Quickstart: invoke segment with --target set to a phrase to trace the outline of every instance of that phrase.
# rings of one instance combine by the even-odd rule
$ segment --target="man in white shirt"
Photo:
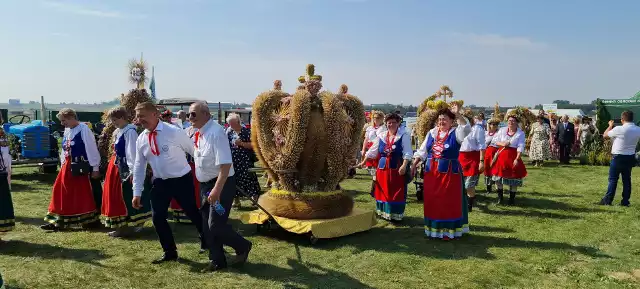
[[[636,165],[635,150],[640,138],[640,128],[634,124],[634,116],[632,111],[625,111],[620,115],[623,125],[614,128],[614,120],[609,120],[609,126],[604,133],[604,137],[613,139],[611,155],[612,153],[612,158],[609,171],[609,182],[607,192],[600,202],[601,205],[611,205],[615,196],[618,180],[620,175],[622,176],[623,190],[622,195],[621,206],[629,206],[629,201],[631,193],[631,174],[632,168]]]
[[[184,129],[188,129],[190,126],[191,128],[191,124],[187,119],[187,115],[185,111],[181,110],[180,109],[177,113],[178,120],[179,119],[180,119],[181,127]]]
[[[208,224],[204,226],[204,230],[209,250],[210,263],[202,272],[216,271],[226,268],[227,264],[224,252],[223,245],[231,246],[236,251],[236,261],[234,265],[241,265],[245,263],[253,244],[241,236],[228,223],[228,219],[236,192],[236,188],[230,144],[224,128],[212,119],[208,108],[205,102],[197,102],[191,105],[189,112],[189,118],[194,128],[198,129],[195,135],[195,150],[194,155],[196,176],[200,184],[200,196],[202,201],[200,211],[203,223]],[[216,210],[217,203],[224,208],[224,212]]]
[[[133,173],[133,207],[137,209],[141,208],[141,195],[143,190],[147,164],[151,166],[154,178],[151,193],[152,220],[164,252],[164,256],[152,263],[157,264],[168,261],[175,261],[178,257],[176,246],[171,229],[167,221],[168,209],[172,199],[176,200],[193,224],[195,224],[201,240],[201,249],[205,248],[205,241],[202,232],[202,224],[196,203],[195,197],[193,193],[195,189],[190,167],[186,158],[186,154],[193,155],[193,142],[181,128],[159,121],[157,108],[151,102],[139,104],[135,109],[136,117],[145,129],[139,136],[136,145],[136,156]]]

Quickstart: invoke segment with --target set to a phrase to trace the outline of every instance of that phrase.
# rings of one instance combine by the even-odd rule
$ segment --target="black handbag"
[[[131,175],[130,169],[126,161],[126,157],[116,157],[116,165],[118,168],[119,175],[122,182],[124,182],[128,180]]]
[[[71,172],[73,176],[83,176],[87,175],[91,173],[91,167],[88,161],[83,158],[85,157],[77,157],[73,159],[72,158],[71,167]]]

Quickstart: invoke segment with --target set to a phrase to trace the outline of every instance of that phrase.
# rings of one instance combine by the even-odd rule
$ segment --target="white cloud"
[[[486,34],[464,33],[453,33],[452,37],[462,42],[483,46],[494,47],[519,48],[524,49],[543,49],[548,47],[547,43],[537,42],[525,37],[509,37],[496,34]]]
[[[97,17],[102,18],[146,18],[146,15],[141,15],[125,14],[118,11],[103,10],[85,7],[71,3],[63,2],[44,1],[43,4],[46,7],[52,8],[61,11],[74,14],[81,15]]]

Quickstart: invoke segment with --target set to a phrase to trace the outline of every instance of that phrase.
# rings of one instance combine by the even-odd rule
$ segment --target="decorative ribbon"
[[[158,148],[157,141],[157,132],[155,129],[149,133],[149,144],[152,155],[159,156],[160,153]]]

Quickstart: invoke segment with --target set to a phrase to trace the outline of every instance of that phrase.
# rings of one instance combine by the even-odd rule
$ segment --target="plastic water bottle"
[[[220,215],[224,215],[226,211],[224,207],[218,202],[220,201],[216,201],[214,207],[215,211]]]

